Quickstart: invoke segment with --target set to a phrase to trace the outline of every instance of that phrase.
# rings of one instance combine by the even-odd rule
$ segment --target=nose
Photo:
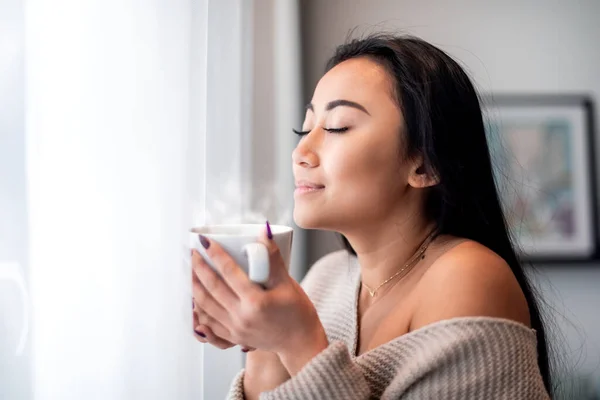
[[[319,157],[316,150],[316,139],[314,135],[316,132],[313,131],[301,139],[292,154],[293,164],[301,167],[308,168],[314,168],[319,166]]]

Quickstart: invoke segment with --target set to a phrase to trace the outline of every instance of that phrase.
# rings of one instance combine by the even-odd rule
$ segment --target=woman
[[[225,348],[238,344],[254,351],[248,354],[246,367],[234,380],[229,397],[271,399],[466,398],[547,399],[551,383],[545,330],[534,294],[511,244],[495,185],[477,93],[463,69],[441,50],[417,38],[375,35],[339,46],[314,92],[293,157],[293,168],[296,182],[294,218],[299,227],[341,232],[347,250],[326,255],[311,268],[300,287],[286,272],[275,244],[270,241],[267,228],[262,241],[270,249],[272,274],[265,289],[253,284],[217,244],[203,238],[203,243],[221,271],[222,280],[194,253],[194,322],[198,339]]]

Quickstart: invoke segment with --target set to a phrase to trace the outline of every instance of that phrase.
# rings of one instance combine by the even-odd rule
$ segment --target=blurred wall
[[[464,65],[481,91],[537,93],[589,93],[600,102],[600,23],[600,2],[592,0],[580,1],[527,1],[509,0],[493,2],[467,1],[447,2],[443,0],[427,1],[381,0],[303,0],[302,4],[305,83],[305,99],[309,102],[315,85],[323,72],[325,63],[337,45],[343,42],[350,29],[358,26],[360,34],[384,28],[416,35],[444,49]],[[564,344],[567,361],[578,366],[582,372],[600,373],[600,319],[598,309],[600,302],[600,263],[596,265],[582,267],[568,266],[540,267],[541,275],[535,279],[554,308],[552,312],[560,329],[554,329],[555,334],[567,336]],[[330,234],[310,232],[308,262],[313,262],[324,254],[339,247],[339,241]],[[600,120],[600,106],[596,106],[596,121]]]
[[[251,150],[250,159],[248,165],[252,186],[249,191],[251,196],[250,206],[252,218],[268,218],[271,223],[294,226],[294,236],[290,269],[291,275],[297,279],[301,279],[306,270],[305,232],[292,223],[294,181],[291,168],[292,164],[291,155],[298,139],[292,132],[292,128],[300,125],[304,114],[303,110],[301,65],[299,0],[252,0],[252,47],[246,51],[252,51],[252,103],[248,106],[251,108],[252,136],[248,139]]]

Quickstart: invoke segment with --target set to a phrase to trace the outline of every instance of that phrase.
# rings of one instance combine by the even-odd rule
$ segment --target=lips
[[[294,192],[295,196],[307,195],[313,193],[317,193],[321,191],[325,186],[317,183],[304,180],[296,181],[296,188]]]
[[[299,189],[310,189],[314,190],[321,189],[325,187],[324,185],[308,181],[302,180],[296,182],[296,188]]]

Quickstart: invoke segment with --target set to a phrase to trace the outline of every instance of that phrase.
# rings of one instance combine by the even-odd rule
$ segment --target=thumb
[[[289,278],[289,274],[277,243],[273,240],[273,236],[269,222],[267,221],[260,237],[258,241],[266,247],[269,255],[269,279],[266,285],[267,288],[272,287]]]

